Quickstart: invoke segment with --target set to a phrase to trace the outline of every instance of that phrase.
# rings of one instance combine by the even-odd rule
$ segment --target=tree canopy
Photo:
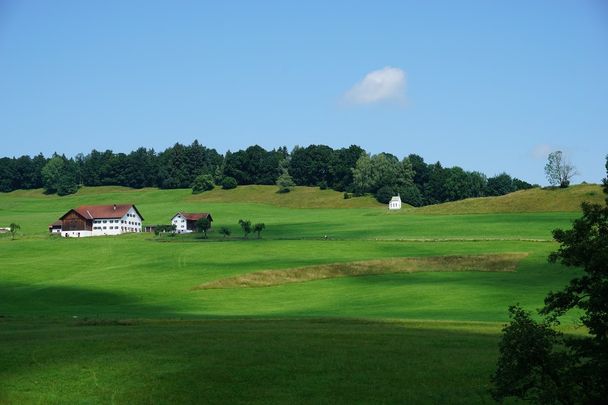
[[[545,305],[539,312],[544,318],[540,323],[533,320],[529,314],[518,307],[511,307],[511,323],[505,327],[500,349],[498,367],[493,377],[494,386],[493,395],[498,400],[511,396],[533,400],[540,403],[602,403],[608,395],[608,340],[608,197],[605,205],[582,203],[582,217],[574,221],[572,228],[567,230],[557,229],[553,231],[554,238],[559,244],[558,250],[550,254],[549,261],[575,269],[577,274],[563,290],[549,293],[545,299]],[[580,322],[588,329],[588,335],[583,337],[565,336],[551,328],[559,322],[559,318],[570,311],[577,311]],[[605,188],[608,193],[608,160],[607,156]]]
[[[545,172],[548,182],[552,185],[564,188],[569,186],[571,178],[577,174],[576,169],[566,158],[562,151],[556,151],[549,154],[547,163],[545,166]]]

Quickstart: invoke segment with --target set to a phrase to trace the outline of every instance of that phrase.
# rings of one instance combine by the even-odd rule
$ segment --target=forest
[[[191,188],[198,177],[203,176],[226,188],[249,184],[272,185],[286,176],[296,185],[329,188],[345,193],[345,198],[372,193],[380,202],[385,202],[398,192],[404,202],[414,206],[422,206],[474,197],[503,195],[518,190],[536,186],[504,173],[489,177],[479,171],[467,171],[457,166],[445,168],[440,162],[428,163],[419,155],[410,154],[401,159],[390,153],[369,154],[357,145],[336,149],[323,145],[296,146],[290,153],[285,146],[269,150],[257,145],[233,152],[227,151],[223,156],[214,149],[205,147],[196,140],[188,146],[177,143],[161,152],[141,147],[127,154],[93,150],[86,155],[81,153],[71,158],[55,153],[50,158],[42,155],[0,158],[0,192],[8,192],[19,189],[42,189],[49,194],[68,195],[76,192],[80,186],[116,185],[134,188],[155,187],[164,189]]]

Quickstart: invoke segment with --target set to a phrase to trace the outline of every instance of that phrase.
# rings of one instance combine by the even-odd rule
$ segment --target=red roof
[[[191,221],[196,221],[202,218],[209,218],[210,221],[214,221],[213,220],[210,214],[211,213],[191,213],[179,212],[175,215],[182,215],[186,220]]]
[[[49,224],[49,228],[58,226],[61,227],[62,225],[62,221],[60,220],[56,220],[58,221],[55,221],[51,224]]]
[[[133,204],[115,204],[111,205],[87,205],[78,207],[72,210],[86,219],[109,218],[122,218],[132,207],[138,214],[143,221],[144,218]],[[62,219],[68,214],[66,213],[59,219]]]

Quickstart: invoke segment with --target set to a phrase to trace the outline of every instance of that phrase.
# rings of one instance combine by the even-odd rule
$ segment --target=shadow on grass
[[[20,317],[49,317],[54,318],[77,317],[81,318],[88,317],[110,316],[114,318],[121,317],[133,317],[151,315],[165,317],[175,316],[175,312],[170,308],[159,305],[152,305],[144,303],[137,297],[103,290],[66,286],[56,286],[45,284],[5,283],[0,283],[0,316],[7,317],[12,317],[16,315]]]
[[[495,364],[498,327],[486,326],[453,327],[449,324],[378,322],[333,319],[309,320],[241,320],[147,321],[128,327],[114,325],[76,327],[69,323],[20,321],[0,321],[0,402],[105,402],[128,403],[437,403],[488,403],[487,382]]]
[[[0,289],[0,348],[0,403],[71,403],[75,402],[156,403],[417,403],[482,403],[488,401],[487,382],[495,363],[498,327],[471,324],[465,327],[454,327],[447,323],[361,321],[338,319],[273,319],[176,320],[180,316],[174,308],[145,304],[135,296],[90,289],[59,286],[1,283]],[[139,320],[133,322],[112,321],[123,318],[122,313],[129,318],[157,317],[175,320]],[[93,317],[93,322],[81,320],[85,317]]]

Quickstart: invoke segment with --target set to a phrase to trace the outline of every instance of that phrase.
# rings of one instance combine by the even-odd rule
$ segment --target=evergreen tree
[[[295,186],[294,182],[288,171],[288,166],[287,161],[282,161],[281,166],[282,174],[278,178],[276,184],[278,187],[278,193],[287,193],[291,191]]]

